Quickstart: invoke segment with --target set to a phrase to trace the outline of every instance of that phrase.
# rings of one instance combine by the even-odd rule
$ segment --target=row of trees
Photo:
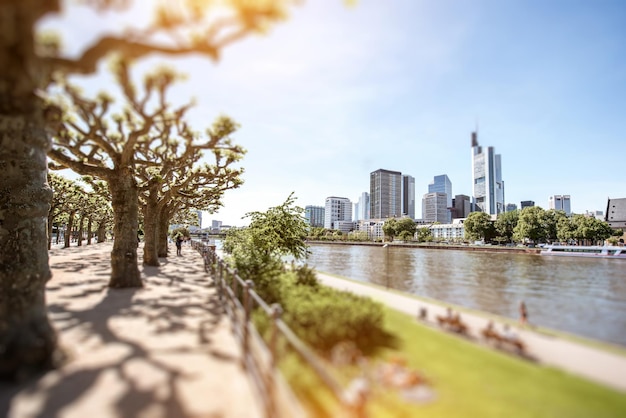
[[[238,185],[239,172],[235,170],[218,182],[230,163],[241,156],[242,150],[227,144],[227,139],[236,125],[227,118],[217,121],[200,148],[213,148],[218,162],[209,169],[196,171],[192,164],[200,159],[195,146],[186,141],[197,138],[184,123],[185,106],[173,110],[165,100],[165,92],[173,80],[172,72],[161,71],[144,81],[144,92],[141,97],[128,78],[128,63],[151,54],[177,55],[199,53],[216,60],[224,47],[248,34],[265,30],[285,15],[285,9],[293,0],[252,1],[232,0],[195,0],[155,3],[152,7],[153,20],[148,24],[93,38],[94,42],[72,57],[61,55],[58,43],[38,36],[37,29],[41,21],[59,13],[70,2],[41,0],[5,0],[0,3],[0,117],[0,293],[0,378],[12,378],[26,371],[49,367],[53,362],[57,345],[55,333],[48,319],[44,296],[46,283],[51,277],[48,256],[47,222],[53,192],[47,183],[48,156],[56,162],[55,168],[65,167],[108,184],[114,214],[116,243],[113,249],[111,286],[140,286],[136,248],[137,217],[139,192],[149,195],[151,213],[161,213],[154,227],[185,207],[209,208],[218,203],[220,193],[172,202],[169,195],[185,196],[189,190],[210,187],[221,190]],[[127,104],[115,115],[111,115],[112,100],[104,95],[90,100],[63,82],[64,77],[73,74],[89,75],[96,72],[101,61],[112,53],[121,57],[116,72]],[[83,0],[82,4],[104,11],[126,11],[133,0]],[[68,99],[65,104],[56,99],[49,102],[45,95],[55,86],[59,86]],[[147,247],[149,263],[157,248],[151,244]],[[187,164],[175,163],[177,159],[187,160]],[[56,140],[51,151],[51,137]]]
[[[540,207],[535,206],[499,214],[496,220],[492,221],[490,215],[482,212],[472,212],[464,222],[465,238],[471,240],[484,240],[488,242],[509,243],[543,243],[562,242],[582,244],[593,244],[600,243],[612,237],[615,242],[624,232],[620,230],[614,230],[605,222],[592,217],[581,215],[566,216],[565,212],[551,209],[547,211]]]
[[[178,76],[170,70],[161,69],[147,75],[142,89],[137,88],[132,82],[127,61],[118,61],[114,71],[124,103],[117,109],[111,96],[101,94],[95,98],[89,98],[79,93],[78,89],[66,83],[62,83],[62,91],[51,99],[55,110],[59,110],[52,147],[48,154],[51,160],[50,169],[70,169],[86,178],[98,193],[110,196],[114,217],[113,233],[115,237],[112,253],[110,287],[138,287],[142,285],[137,262],[137,236],[139,217],[139,207],[143,208],[144,230],[144,264],[159,266],[158,256],[167,256],[167,230],[173,216],[179,211],[194,208],[213,212],[220,204],[221,197],[226,190],[240,187],[242,168],[231,168],[244,155],[244,149],[232,143],[230,136],[238,127],[229,117],[221,116],[202,136],[192,130],[184,118],[190,105],[174,107],[167,101],[167,93]],[[213,164],[202,163],[203,150],[213,154]]]
[[[91,244],[92,231],[96,231],[98,242],[103,242],[106,237],[106,231],[112,227],[113,214],[109,200],[100,194],[93,192],[87,192],[78,182],[50,172],[48,176],[48,183],[53,192],[50,210],[48,214],[48,248],[51,248],[53,226],[57,225],[57,239],[60,224],[66,226],[64,237],[64,248],[69,247],[71,235],[75,233],[79,237],[77,245],[82,246],[82,237],[86,235],[88,245]],[[74,228],[77,222],[78,227]]]

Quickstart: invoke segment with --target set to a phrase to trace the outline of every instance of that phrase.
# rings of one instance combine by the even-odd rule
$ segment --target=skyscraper
[[[370,198],[369,193],[363,192],[360,196],[357,203],[355,205],[355,220],[366,220],[370,218]]]
[[[473,195],[475,205],[482,211],[492,215],[496,215],[505,211],[504,196],[504,183],[502,179],[501,160],[501,156],[495,153],[494,147],[488,147],[485,149],[478,144],[477,133],[473,132],[471,137],[472,159]]]
[[[437,192],[441,193],[445,193],[447,196],[447,206],[448,208],[452,207],[452,189],[451,182],[447,175],[443,174],[444,175],[440,175],[434,176],[433,181],[429,184],[428,188],[428,192],[431,193]]]
[[[410,218],[415,220],[415,180],[413,176],[407,175],[402,175],[402,215]]]
[[[324,213],[325,215],[324,228],[329,229],[340,229],[339,225],[343,222],[352,222],[352,203],[348,198],[340,197],[336,197],[326,197]]]
[[[370,219],[383,219],[393,217],[401,217],[402,213],[402,176],[401,172],[380,169],[370,173]]]
[[[552,209],[564,211],[567,216],[571,216],[571,202],[570,195],[554,195],[549,197],[549,209]]]

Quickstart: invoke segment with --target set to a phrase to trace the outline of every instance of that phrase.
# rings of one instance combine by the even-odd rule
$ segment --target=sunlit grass
[[[368,404],[369,417],[404,417],[413,416],[448,417],[626,417],[626,395],[556,369],[539,365],[506,353],[495,351],[464,339],[421,324],[404,314],[386,309],[386,325],[388,331],[399,337],[399,348],[385,350],[369,360],[371,369],[391,358],[403,358],[409,368],[417,370],[426,377],[435,395],[435,399],[423,404],[417,404],[406,401],[394,390],[384,389],[374,378],[372,396]],[[297,395],[301,399],[314,417],[327,417],[340,416],[338,405],[330,392],[324,389],[311,370],[293,358],[282,364],[282,369]],[[346,380],[355,370],[337,372]]]

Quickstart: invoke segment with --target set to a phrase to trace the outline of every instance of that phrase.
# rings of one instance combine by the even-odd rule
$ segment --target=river
[[[556,257],[498,252],[476,252],[455,250],[349,245],[311,244],[307,263],[321,272],[331,273],[360,281],[373,283],[405,292],[469,308],[517,319],[519,301],[524,300],[528,309],[529,323],[619,345],[626,346],[626,260],[614,260],[571,257]]]

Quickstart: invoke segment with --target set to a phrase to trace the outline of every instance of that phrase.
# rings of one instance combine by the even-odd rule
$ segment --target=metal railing
[[[263,398],[266,415],[271,418],[304,416],[298,403],[291,395],[281,388],[281,384],[286,387],[277,368],[280,353],[278,339],[280,334],[288,344],[311,368],[335,397],[347,414],[357,417],[363,416],[365,404],[365,396],[349,396],[341,384],[326,368],[323,362],[281,319],[282,309],[279,304],[268,305],[254,290],[254,283],[249,280],[245,281],[218,256],[214,246],[198,241],[193,241],[193,247],[202,255],[205,271],[211,275],[217,288],[218,296],[231,321],[233,332],[241,345],[242,353],[242,365],[251,375]],[[255,304],[266,315],[270,322],[268,344],[259,334],[251,319]]]

